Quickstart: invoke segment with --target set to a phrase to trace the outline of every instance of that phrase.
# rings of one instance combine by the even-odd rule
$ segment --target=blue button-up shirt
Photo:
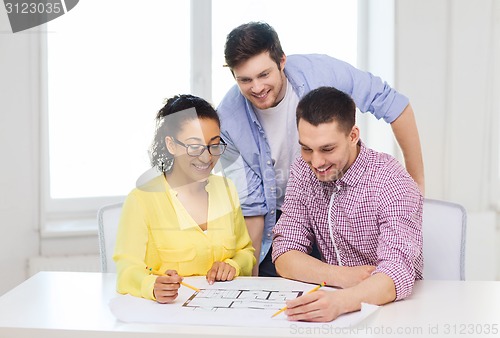
[[[276,175],[271,154],[271,149],[264,131],[256,116],[252,105],[241,93],[236,84],[225,96],[217,109],[221,120],[221,137],[229,144],[220,161],[219,170],[222,166],[223,174],[231,178],[237,187],[244,216],[264,216],[264,230],[259,263],[263,260],[270,248],[272,241],[272,230],[276,221]],[[348,94],[352,97],[360,111],[372,113],[377,119],[383,118],[386,122],[391,123],[397,118],[408,104],[409,100],[380,79],[370,73],[359,70],[347,63],[326,55],[313,54],[309,55],[288,55],[284,71],[298,97],[301,98],[312,90],[322,86],[334,87]]]

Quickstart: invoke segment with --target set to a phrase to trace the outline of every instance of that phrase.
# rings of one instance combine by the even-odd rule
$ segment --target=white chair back
[[[441,280],[465,280],[465,252],[466,230],[466,210],[459,204],[444,201],[429,199],[425,199],[423,209],[423,231],[424,279]]]
[[[98,233],[100,253],[101,267],[101,272],[116,272],[116,267],[113,259],[113,255],[118,227],[123,203],[110,204],[99,209],[98,214]]]

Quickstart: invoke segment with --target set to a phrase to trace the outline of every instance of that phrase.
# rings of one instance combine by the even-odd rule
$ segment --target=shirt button
[[[269,239],[271,237],[271,233],[268,233],[267,236]]]
[[[272,192],[273,192],[277,189],[275,187],[271,187],[270,190]]]
[[[275,212],[275,210],[271,210],[270,213],[272,216]]]
[[[272,161],[268,160],[267,163],[268,165],[272,165]]]

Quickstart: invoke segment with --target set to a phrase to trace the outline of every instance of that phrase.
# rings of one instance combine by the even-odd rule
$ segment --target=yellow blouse
[[[153,287],[157,276],[150,275],[146,267],[161,271],[176,269],[180,276],[205,275],[216,260],[228,263],[236,269],[236,275],[250,275],[255,262],[254,251],[244,220],[235,186],[229,179],[210,174],[206,188],[208,195],[208,210],[207,231],[203,231],[189,214],[177,198],[177,193],[168,184],[163,175],[155,178],[144,185],[131,191],[125,200],[119,225],[113,259],[117,266],[117,292],[154,300]]]

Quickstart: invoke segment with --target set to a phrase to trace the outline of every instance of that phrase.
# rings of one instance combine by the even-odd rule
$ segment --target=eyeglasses
[[[175,138],[172,138],[176,143],[186,148],[186,151],[189,156],[196,157],[201,156],[207,148],[209,153],[213,156],[220,156],[226,150],[227,145],[221,138],[220,143],[216,144],[205,145],[199,144],[185,144]]]

